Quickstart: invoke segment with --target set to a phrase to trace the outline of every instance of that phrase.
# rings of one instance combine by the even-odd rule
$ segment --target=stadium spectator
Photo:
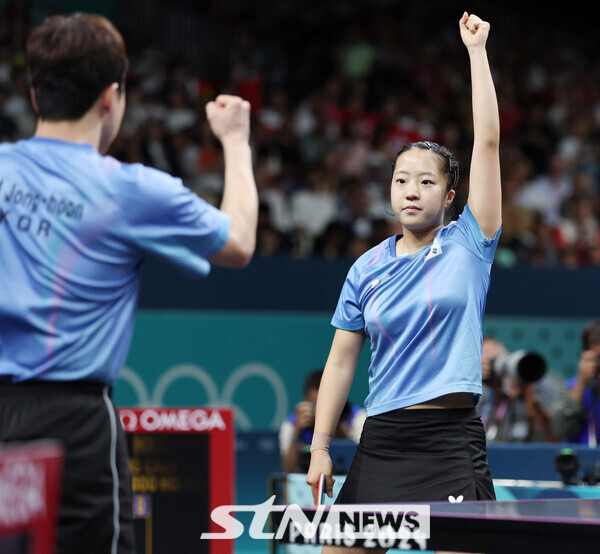
[[[574,443],[585,444],[596,448],[600,442],[600,321],[593,321],[586,326],[582,332],[582,352],[579,359],[577,375],[567,380],[568,391],[565,391],[554,407],[552,419],[552,428],[555,434],[563,440]]]
[[[550,426],[552,407],[561,390],[561,383],[553,374],[547,373],[540,379],[532,383],[523,382],[513,375],[501,374],[494,370],[494,363],[502,356],[510,354],[506,347],[499,341],[491,337],[484,337],[482,351],[482,375],[484,391],[477,407],[485,428],[487,440],[493,442],[533,442],[538,441],[556,442],[557,438],[553,433]]]
[[[394,5],[365,8],[364,4],[333,1],[298,13],[290,7],[273,10],[274,21],[287,22],[264,31],[261,7],[236,0],[227,3],[227,21],[222,27],[223,9],[206,10],[205,16],[219,31],[225,27],[236,38],[234,49],[224,44],[226,33],[217,40],[222,47],[199,40],[200,51],[207,54],[202,63],[167,48],[169,27],[151,41],[135,40],[127,79],[128,105],[123,128],[111,152],[125,163],[143,161],[182,177],[187,186],[216,205],[222,192],[222,154],[207,129],[200,108],[218,90],[232,90],[252,101],[254,121],[252,139],[255,150],[268,158],[269,171],[280,189],[279,204],[306,205],[307,197],[314,199],[311,167],[327,167],[328,178],[357,177],[369,197],[373,217],[386,218],[387,196],[372,185],[383,181],[380,171],[390,166],[399,150],[410,141],[431,140],[448,145],[466,167],[473,136],[464,102],[468,92],[462,71],[459,46],[442,24],[432,18],[426,5],[414,5],[403,14],[403,33],[397,33]],[[600,189],[600,111],[595,44],[589,33],[552,33],[540,50],[538,33],[515,40],[514,29],[499,7],[489,6],[499,20],[497,50],[490,52],[498,80],[506,192],[504,232],[497,254],[499,264],[574,267],[599,266],[600,250],[591,231],[600,224],[600,208],[596,202],[579,210],[586,211],[584,226],[573,216],[574,192],[580,173],[589,175],[596,198]],[[24,29],[46,9],[20,0],[11,0],[0,11],[0,81],[9,86],[3,114],[19,127],[15,134],[3,132],[2,141],[31,135],[32,115],[23,63]],[[294,244],[293,257],[316,256],[314,239],[343,214],[319,216],[312,229],[280,222],[280,212],[272,206],[273,224]],[[422,25],[439,29],[440,40],[424,48],[416,29]],[[321,207],[326,211],[344,201],[344,190],[334,185]],[[310,45],[287,31],[292,20],[302,32],[311,29]],[[456,197],[457,214],[466,200],[461,190]],[[333,20],[342,32],[333,35],[327,31]],[[541,215],[544,224],[536,230],[533,223]],[[457,114],[450,109],[454,105],[464,106]]]
[[[310,446],[313,436],[315,408],[321,379],[323,372],[321,368],[308,374],[305,378],[303,400],[296,405],[294,412],[288,415],[281,425],[279,431],[279,440],[282,468],[284,472],[307,472],[310,462]],[[346,402],[336,430],[335,438],[351,439],[358,444],[366,415],[365,409]]]

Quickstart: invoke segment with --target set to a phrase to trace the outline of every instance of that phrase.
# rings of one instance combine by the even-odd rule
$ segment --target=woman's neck
[[[403,235],[396,243],[396,255],[407,254],[412,254],[426,246],[430,245],[433,241],[437,232],[443,225],[440,225],[436,227],[423,232],[416,232],[406,229],[403,230]]]

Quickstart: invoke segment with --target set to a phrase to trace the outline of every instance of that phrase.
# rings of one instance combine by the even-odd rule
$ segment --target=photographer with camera
[[[538,354],[521,350],[511,353],[502,343],[491,337],[484,337],[482,352],[482,375],[484,391],[477,408],[483,423],[488,441],[507,442],[542,441],[556,442],[557,438],[550,428],[550,408],[558,396],[561,386],[554,376],[547,372],[545,360]]]
[[[567,390],[560,397],[554,408],[551,423],[553,431],[560,439],[571,443],[586,444],[592,447],[597,447],[600,441],[600,320],[589,323],[584,328],[581,336],[583,350],[580,357],[577,375],[566,382]]]
[[[280,427],[279,436],[282,470],[287,473],[301,472],[305,473],[308,469],[310,462],[310,448],[314,431],[315,408],[323,369],[312,371],[305,379],[304,386],[304,399],[296,405],[295,411],[284,420]],[[347,402],[342,412],[335,434],[335,438],[351,439],[358,444],[367,412],[359,406],[353,405]]]

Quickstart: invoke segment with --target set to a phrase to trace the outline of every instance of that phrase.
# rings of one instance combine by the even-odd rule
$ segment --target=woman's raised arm
[[[491,25],[474,15],[465,12],[459,22],[461,37],[469,53],[471,73],[474,140],[470,171],[468,205],[487,238],[492,237],[501,225],[501,209],[502,205],[499,151],[499,116],[497,99],[486,50],[486,43]]]

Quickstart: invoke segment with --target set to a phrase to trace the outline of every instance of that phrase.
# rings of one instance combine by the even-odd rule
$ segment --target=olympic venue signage
[[[180,552],[196,552],[200,554],[232,554],[234,541],[199,541],[202,532],[216,533],[220,528],[210,518],[211,512],[220,506],[232,504],[234,496],[234,422],[232,409],[197,406],[176,408],[152,407],[123,407],[119,409],[120,420],[127,437],[132,485],[134,495],[133,502],[136,532],[141,551],[155,553],[172,551],[174,544]]]
[[[224,419],[221,411],[214,409],[192,408],[181,408],[177,409],[161,408],[157,409],[153,408],[136,409],[122,408],[120,412],[120,417],[123,428],[128,433],[202,433],[218,430],[227,431],[227,424]]]

